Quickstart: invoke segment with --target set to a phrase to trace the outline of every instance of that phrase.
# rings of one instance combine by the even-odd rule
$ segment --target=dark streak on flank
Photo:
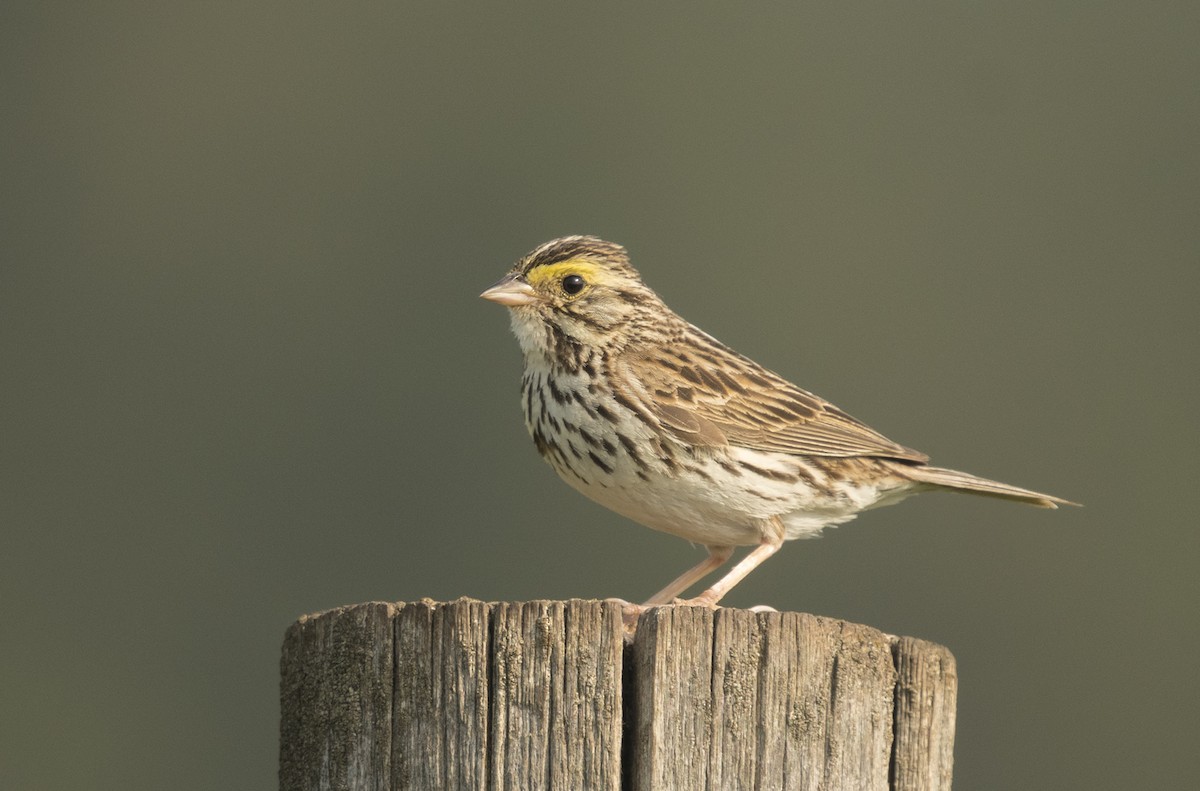
[[[808,485],[812,487],[818,487],[819,485],[813,472],[801,464],[795,467],[795,472],[799,480],[803,480]]]
[[[761,468],[744,461],[739,461],[739,464],[745,469],[750,472],[765,478],[787,483],[794,483],[798,482],[799,478],[796,474]]]
[[[606,474],[610,474],[613,472],[613,468],[592,451],[588,451],[588,455],[592,462]]]
[[[680,466],[673,452],[666,447],[659,439],[655,438],[653,443],[657,451],[656,457],[667,469],[671,473],[678,473]]]
[[[634,463],[638,467],[642,470],[648,469],[648,465],[639,453],[633,440],[618,431],[616,436],[626,453]]]
[[[739,466],[727,458],[721,455],[717,455],[715,458],[718,464],[729,474],[740,477],[743,473]]]
[[[788,498],[781,496],[770,495],[764,492],[754,489],[747,489],[748,493],[760,499],[772,502],[785,502]]]

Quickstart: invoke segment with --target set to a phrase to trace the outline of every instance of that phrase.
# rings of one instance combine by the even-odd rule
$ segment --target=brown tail
[[[1064,499],[979,477],[960,471],[920,465],[906,466],[902,468],[903,474],[915,481],[937,487],[961,491],[1026,503],[1045,508],[1056,508],[1060,505],[1080,505]]]

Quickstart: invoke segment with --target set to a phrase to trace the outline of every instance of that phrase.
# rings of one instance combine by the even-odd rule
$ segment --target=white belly
[[[908,493],[894,490],[882,493],[876,486],[829,482],[817,473],[816,485],[803,480],[785,482],[745,470],[735,475],[713,458],[701,457],[688,464],[696,469],[669,469],[660,461],[640,476],[631,460],[616,459],[610,474],[594,468],[587,480],[552,463],[563,480],[594,501],[638,523],[704,545],[753,545],[762,541],[764,521],[777,515],[786,527],[786,540],[818,536],[823,528],[845,523],[864,510],[897,501]],[[803,462],[784,454],[729,448],[723,452],[730,467],[745,459],[754,469],[785,470]]]

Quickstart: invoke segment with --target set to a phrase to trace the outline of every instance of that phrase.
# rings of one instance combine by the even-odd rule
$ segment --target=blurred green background
[[[840,617],[940,642],[957,654],[961,682],[955,771],[957,788],[1179,788],[1195,784],[1198,682],[1197,404],[1200,276],[1200,13],[1192,3],[640,4],[6,4],[0,10],[0,356],[0,745],[0,788],[271,788],[276,782],[278,652],[284,629],[302,613],[370,599],[646,597],[701,556],[701,549],[628,523],[568,490],[538,458],[522,426],[517,396],[520,358],[503,310],[476,297],[528,248],[557,235],[591,232],[625,244],[650,285],[690,321],[938,462],[1078,500],[1088,507],[1050,513],[972,497],[925,496],[784,549],[726,599]]]

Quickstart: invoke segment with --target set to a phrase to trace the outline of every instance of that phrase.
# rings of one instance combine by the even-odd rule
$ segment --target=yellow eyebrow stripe
[[[601,270],[594,262],[588,259],[576,257],[556,263],[533,268],[525,278],[535,288],[550,282],[556,281],[570,274],[580,275],[589,283],[596,281]]]

